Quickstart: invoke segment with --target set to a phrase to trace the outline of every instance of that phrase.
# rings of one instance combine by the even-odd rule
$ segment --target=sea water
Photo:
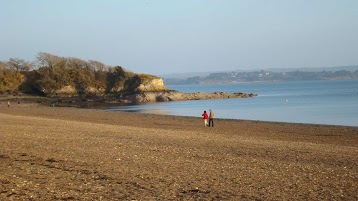
[[[232,119],[255,120],[264,121],[283,122],[336,125],[358,126],[358,80],[327,80],[323,81],[299,81],[277,82],[263,82],[220,84],[194,85],[167,85],[171,89],[186,92],[227,92],[232,93],[236,92],[255,93],[258,97],[202,100],[182,101],[166,102],[115,107],[105,108],[110,111],[122,111],[171,115],[200,117],[204,110],[212,109],[215,113],[215,118]]]

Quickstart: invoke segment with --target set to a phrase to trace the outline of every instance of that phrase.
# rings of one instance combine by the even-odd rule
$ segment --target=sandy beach
[[[90,109],[47,107],[34,104],[13,104],[9,109],[4,101],[0,106],[0,200],[358,200],[358,127],[279,123],[237,120],[215,120],[215,127],[205,127],[202,118],[167,116],[105,111]],[[202,111],[195,111],[200,115]]]

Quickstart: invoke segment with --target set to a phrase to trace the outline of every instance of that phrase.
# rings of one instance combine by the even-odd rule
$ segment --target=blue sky
[[[127,69],[138,73],[165,74],[169,73],[196,72],[283,67],[314,67],[358,65],[358,0],[352,0],[180,0],[174,1],[160,0],[19,0],[0,0],[0,60],[4,61],[10,58],[19,58],[33,61],[39,51],[67,57],[76,57],[86,60],[97,60],[109,65],[121,65]]]

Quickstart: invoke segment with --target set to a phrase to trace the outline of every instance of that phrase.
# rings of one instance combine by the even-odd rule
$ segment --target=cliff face
[[[141,92],[156,91],[164,91],[169,90],[164,84],[164,82],[162,78],[154,78],[149,80],[148,80],[145,82],[140,83],[136,90],[137,91]]]
[[[124,83],[125,85],[123,91],[126,94],[136,93],[143,92],[148,92],[150,91],[155,92],[169,90],[166,86],[165,88],[164,82],[162,78],[151,75],[145,74],[138,74],[130,78]]]

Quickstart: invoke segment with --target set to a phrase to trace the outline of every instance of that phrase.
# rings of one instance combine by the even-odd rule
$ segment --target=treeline
[[[291,72],[277,72],[267,71],[261,70],[263,71],[245,72],[231,72],[211,73],[210,75],[201,77],[197,76],[181,79],[169,78],[165,80],[166,84],[173,84],[171,85],[180,84],[195,84],[218,83],[235,83],[239,82],[276,81],[287,81],[310,80],[347,80],[358,79],[358,70],[352,72],[345,70],[331,71],[311,72],[299,71],[299,70]]]
[[[101,62],[92,60],[87,61],[71,57],[61,57],[47,53],[41,52],[37,54],[36,61],[31,62],[16,58],[11,58],[7,61],[0,61],[0,94],[15,94],[20,93],[42,95],[92,95],[100,95],[122,93],[130,93],[134,91],[139,84],[143,83],[147,79],[157,78],[155,76],[143,74],[136,74],[126,70],[120,66],[112,66],[106,65]]]

